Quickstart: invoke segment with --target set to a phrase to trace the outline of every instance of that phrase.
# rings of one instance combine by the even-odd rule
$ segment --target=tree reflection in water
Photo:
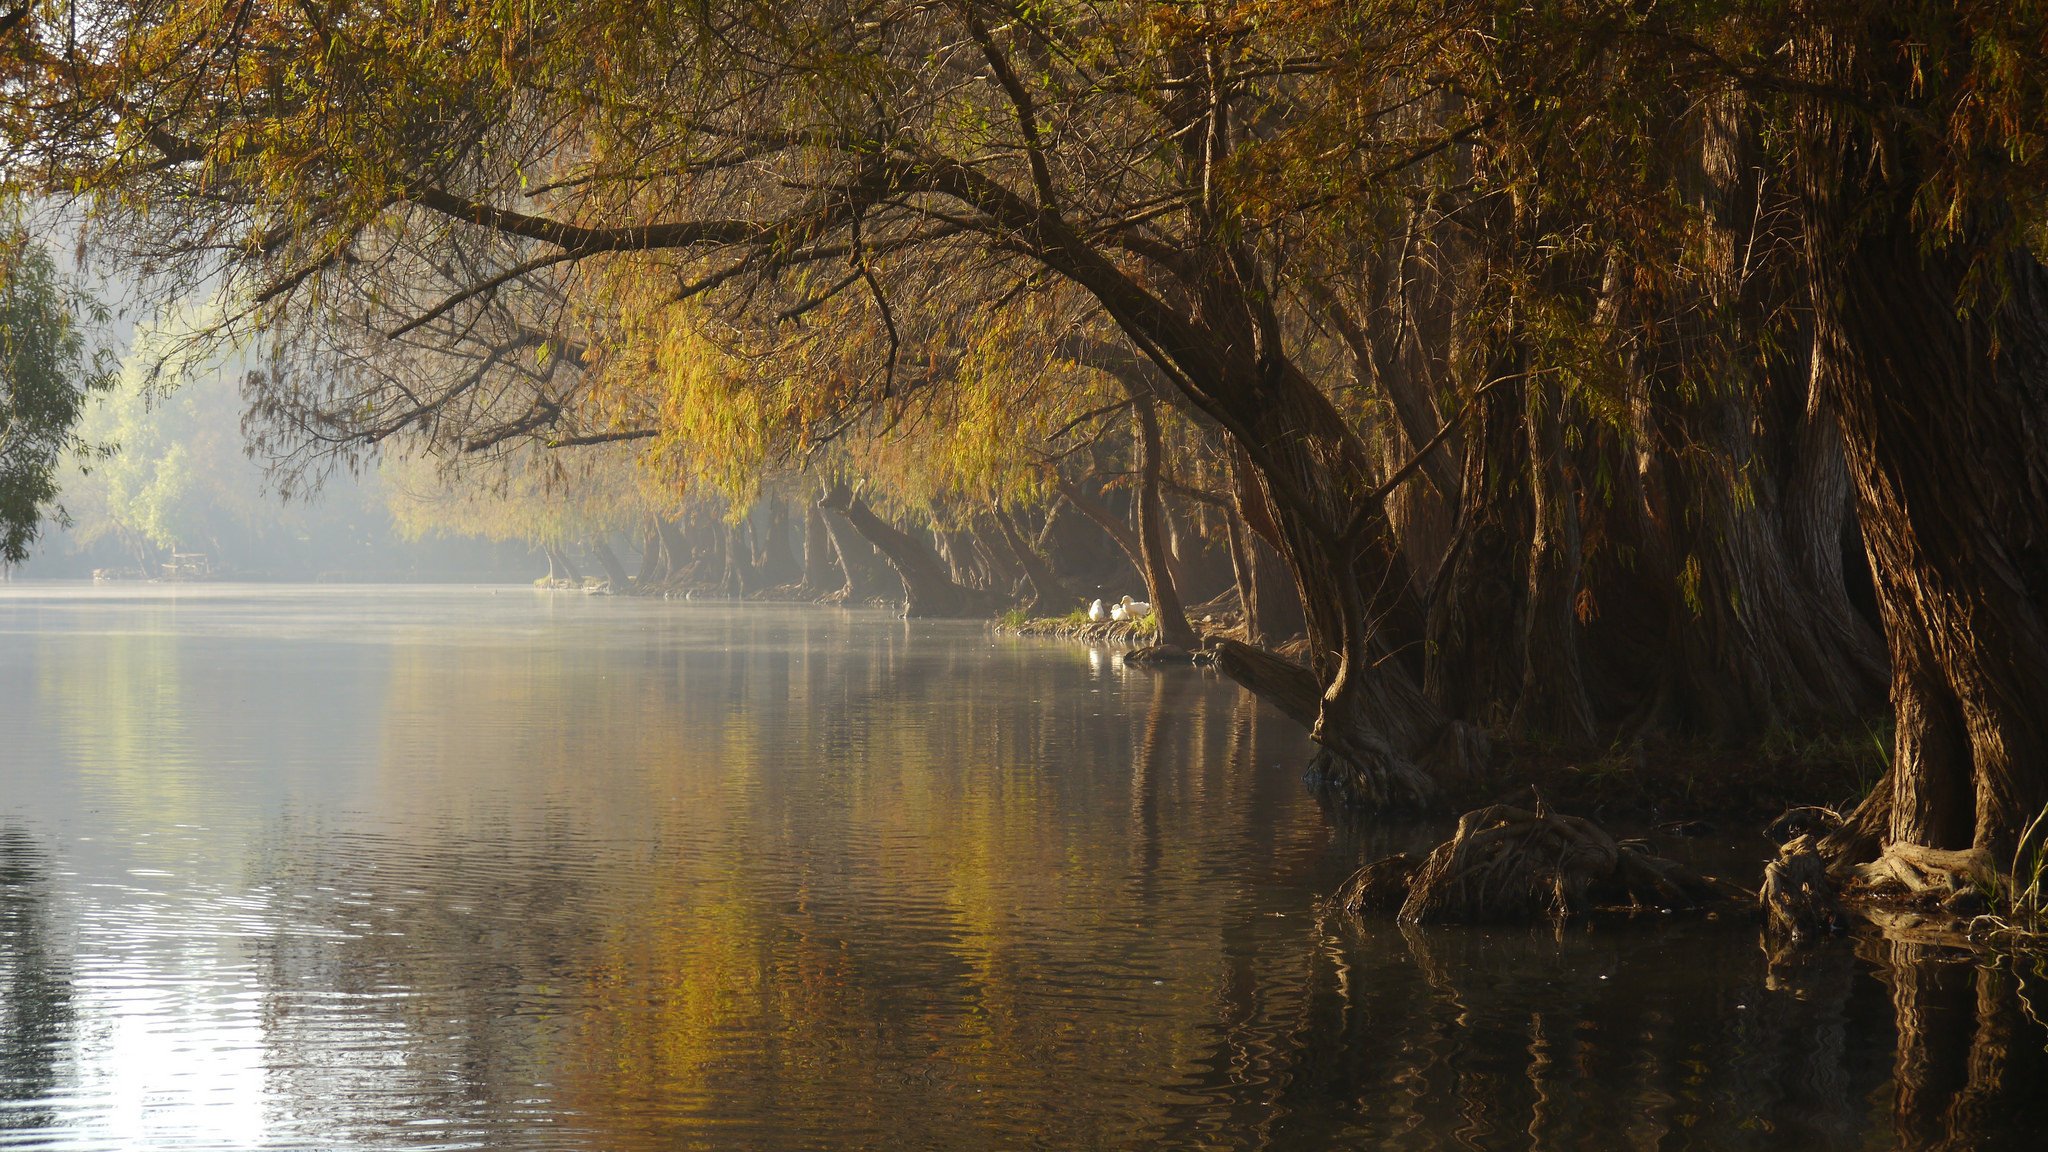
[[[58,1062],[72,1028],[72,989],[67,960],[61,950],[52,946],[48,863],[45,855],[23,830],[0,827],[0,1131],[52,1128],[59,1118],[46,1101],[58,1086]]]
[[[1065,649],[856,615],[546,601],[572,626],[542,628],[497,600],[485,621],[536,627],[537,639],[452,643],[434,629],[404,629],[326,654],[329,680],[291,679],[305,658],[262,641],[209,641],[219,676],[173,676],[179,634],[116,652],[89,636],[45,661],[52,691],[136,718],[142,743],[79,738],[59,707],[41,761],[4,763],[2,803],[66,837],[62,872],[20,833],[0,837],[0,1147],[27,1125],[89,1130],[97,1091],[132,1064],[110,1019],[189,1044],[186,1024],[254,1008],[257,1028],[225,1034],[261,1081],[255,1130],[273,1146],[588,1149],[978,1148],[1819,1149],[2034,1147],[2044,1117],[2043,1030],[2025,1017],[2017,974],[1873,932],[1772,965],[1741,913],[1564,930],[1354,926],[1317,911],[1354,861],[1439,838],[1441,827],[1341,826],[1320,815],[1298,780],[1308,752],[1298,728],[1192,668],[1139,673]],[[131,845],[108,831],[161,829],[205,811],[206,828],[178,826],[179,874],[137,919],[91,879],[126,880]],[[208,948],[245,966],[134,968],[133,955]],[[69,680],[119,655],[134,674]],[[176,1103],[152,1106],[149,1122],[175,1132]],[[244,943],[218,948],[225,910]],[[188,604],[181,629],[217,622]]]

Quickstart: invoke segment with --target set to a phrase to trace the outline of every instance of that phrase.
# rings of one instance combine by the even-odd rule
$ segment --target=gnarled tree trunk
[[[1859,817],[1884,811],[1891,841],[1942,849],[1979,848],[2001,863],[2011,860],[2022,828],[2048,801],[2048,272],[2008,234],[2006,205],[1965,201],[1949,216],[1954,232],[1932,237],[1917,222],[1922,181],[1947,145],[1916,135],[1922,122],[1944,123],[1946,108],[1917,106],[1920,69],[1953,76],[1964,64],[1956,58],[1912,59],[1870,45],[1922,36],[1881,16],[1847,26],[1815,22],[1796,47],[1807,78],[1845,90],[1878,92],[1907,104],[1888,118],[1853,117],[1818,99],[1803,111],[1802,188],[1821,380],[1838,418],[1891,659],[1893,708],[1897,721],[1892,770]],[[1958,33],[1942,43],[1970,43]]]
[[[946,564],[933,549],[875,515],[844,481],[835,483],[820,501],[822,507],[843,516],[852,528],[879,551],[901,578],[905,596],[906,617],[990,617],[1009,603],[1009,598],[998,593],[964,587],[954,582]]]
[[[900,602],[902,591],[901,582],[879,557],[871,544],[857,532],[844,515],[823,505],[822,498],[819,505],[843,579],[844,590],[843,601],[849,604]]]

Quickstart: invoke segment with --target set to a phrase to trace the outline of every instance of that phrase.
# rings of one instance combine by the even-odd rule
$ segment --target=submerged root
[[[1355,811],[1381,813],[1427,812],[1440,806],[1440,792],[1434,779],[1416,763],[1398,754],[1381,739],[1370,737],[1347,741],[1344,751],[1326,745],[1318,750],[1305,773],[1304,782],[1310,792],[1320,800]]]
[[[1167,644],[1155,644],[1127,651],[1122,655],[1122,664],[1133,667],[1147,667],[1171,664],[1191,664],[1196,662],[1195,654],[1177,645]]]
[[[1413,881],[1423,864],[1423,859],[1409,853],[1397,853],[1361,867],[1339,890],[1336,901],[1342,911],[1355,917],[1370,912],[1390,912],[1398,910],[1407,897]]]
[[[1618,842],[1590,821],[1551,812],[1540,804],[1533,810],[1498,804],[1468,813],[1460,819],[1456,834],[1418,865],[1392,857],[1367,866],[1344,887],[1343,902],[1355,911],[1393,906],[1399,890],[1399,918],[1405,923],[1477,923],[1569,918],[1601,908],[1691,908],[1720,899],[1726,894],[1716,882],[1630,842]]]

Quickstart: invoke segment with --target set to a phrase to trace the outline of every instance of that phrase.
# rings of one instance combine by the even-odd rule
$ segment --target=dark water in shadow
[[[1398,838],[1332,829],[1300,789],[1301,734],[1230,686],[1189,670],[1129,675],[1086,650],[842,611],[419,589],[15,588],[0,590],[0,1148],[1699,1148],[2044,1147],[2048,1061],[2022,1001],[2048,982],[1875,936],[1826,951],[1775,977],[1740,919],[1544,931],[1354,929],[1319,916],[1318,902],[1360,857]]]

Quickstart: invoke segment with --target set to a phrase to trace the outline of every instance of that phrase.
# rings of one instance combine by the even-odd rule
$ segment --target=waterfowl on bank
[[[1087,611],[1088,619],[1092,622],[1101,622],[1107,618],[1108,614],[1101,598],[1096,598]]]
[[[1137,601],[1126,594],[1120,601],[1113,613],[1113,618],[1120,621],[1136,621],[1151,613],[1153,607],[1149,602]]]

